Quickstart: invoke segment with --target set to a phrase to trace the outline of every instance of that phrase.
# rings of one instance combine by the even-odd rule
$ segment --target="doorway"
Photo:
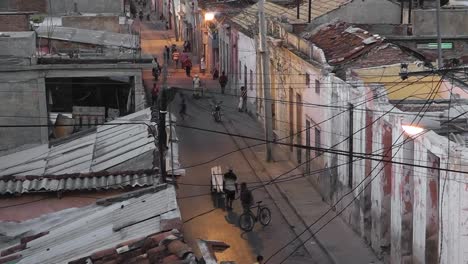
[[[385,159],[382,177],[382,197],[381,224],[381,247],[385,256],[389,256],[391,248],[391,205],[392,183],[392,165],[391,161],[392,157],[392,128],[390,124],[384,123],[382,127],[383,133],[382,132],[383,151],[384,149],[383,158]]]
[[[306,158],[305,156],[306,162],[306,173],[309,175],[311,171],[311,148],[310,150],[311,144],[311,122],[308,120],[306,120],[306,147],[307,145],[306,154]]]
[[[296,128],[297,132],[296,137],[296,143],[298,144],[302,144],[302,100],[301,96],[298,92],[296,95]],[[298,163],[302,163],[302,149],[300,148],[296,148],[297,150],[297,161]]]
[[[427,173],[428,178],[427,179],[426,204],[426,240],[425,257],[426,263],[437,263],[439,254],[439,196],[440,162],[440,158],[434,154],[428,151],[427,158],[429,167]]]
[[[293,88],[289,88],[289,130],[290,139],[289,137],[290,148],[290,152],[293,152],[294,136],[294,106],[293,102],[294,100],[293,96],[294,96]]]

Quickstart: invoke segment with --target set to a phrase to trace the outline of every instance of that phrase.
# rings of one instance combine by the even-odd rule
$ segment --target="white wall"
[[[244,80],[245,76],[244,67],[247,66],[247,88],[248,102],[247,107],[249,112],[254,113],[256,112],[256,108],[255,103],[257,94],[256,90],[257,84],[257,73],[256,66],[257,68],[256,51],[257,49],[255,44],[255,40],[246,35],[239,31],[238,49],[239,59],[241,66],[240,68],[242,73],[237,75],[238,81],[238,87],[233,88],[239,90],[244,84]],[[252,71],[252,83],[250,80],[250,71]]]

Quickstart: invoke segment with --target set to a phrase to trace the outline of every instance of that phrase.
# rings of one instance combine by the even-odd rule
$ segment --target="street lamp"
[[[418,127],[419,126],[406,125],[402,125],[402,128],[408,135],[413,136],[419,134],[424,131],[424,128]]]
[[[209,12],[204,14],[206,15],[204,17],[206,22],[207,21],[212,21],[215,17],[215,13]]]

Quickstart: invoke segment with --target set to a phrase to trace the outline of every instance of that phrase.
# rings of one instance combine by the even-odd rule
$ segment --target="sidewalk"
[[[306,248],[310,250],[310,246],[306,243],[317,243],[333,263],[355,263],[359,264],[372,263],[381,263],[372,251],[357,234],[338,217],[327,225],[312,239],[308,240],[305,244]],[[282,182],[274,185],[277,187],[283,197],[293,209],[295,214],[300,217],[302,224],[300,228],[296,228],[297,234],[301,233],[306,227],[315,221],[325,212],[329,209],[329,205],[321,200],[322,198],[313,185],[305,178],[300,178],[295,180]],[[250,152],[255,160],[254,162],[259,164],[261,170],[265,171],[268,175],[270,180],[288,171],[293,170],[284,176],[301,174],[301,171],[295,169],[295,164],[285,158],[287,155],[284,150],[279,147],[274,147],[274,157],[283,157],[272,163],[265,162],[266,152],[265,145],[249,148],[244,152]],[[246,114],[238,113],[235,115],[228,112],[229,121],[225,121],[231,133],[245,135],[260,138],[264,138],[263,128],[259,123],[252,118],[247,118]],[[323,225],[336,215],[332,210],[328,215],[310,228],[310,232],[315,232]],[[241,141],[240,147],[258,144],[258,141],[249,141],[238,137],[235,141]],[[312,235],[306,231],[301,237],[303,243]],[[285,218],[292,217],[292,216],[286,214]]]

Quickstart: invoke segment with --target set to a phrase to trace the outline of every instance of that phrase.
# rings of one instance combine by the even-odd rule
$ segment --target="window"
[[[316,126],[315,128],[315,147],[317,148],[321,148],[321,132]],[[316,155],[316,156],[320,156],[322,152],[318,149],[315,151]]]
[[[318,95],[320,92],[320,81],[316,79],[315,82],[315,91]]]
[[[307,73],[305,75],[305,83],[308,88],[310,85],[310,75],[311,74]]]

